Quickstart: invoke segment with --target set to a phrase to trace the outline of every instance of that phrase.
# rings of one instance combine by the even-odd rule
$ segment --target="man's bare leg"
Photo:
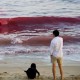
[[[55,80],[56,80],[56,63],[53,63],[52,66],[53,78]]]
[[[61,64],[58,60],[59,71],[60,69],[61,80],[63,80],[63,73],[62,62]]]

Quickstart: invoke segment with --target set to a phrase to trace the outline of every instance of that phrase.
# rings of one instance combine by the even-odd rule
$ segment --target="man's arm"
[[[52,64],[52,59],[54,48],[54,44],[55,43],[51,42],[50,47],[50,56],[51,62]]]

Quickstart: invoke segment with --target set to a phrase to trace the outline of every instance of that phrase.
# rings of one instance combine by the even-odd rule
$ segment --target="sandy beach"
[[[37,68],[39,71],[41,75],[38,79],[38,77],[34,80],[53,80],[52,76],[51,65],[52,64],[48,65],[47,64],[43,62],[38,60],[33,60],[35,61],[28,59],[30,60],[23,59],[25,60],[21,60],[17,61],[19,60],[15,60],[11,59],[13,60],[4,60],[0,61],[0,80],[28,80],[26,74],[25,75],[24,70],[28,69],[31,63],[34,62],[37,64]],[[64,76],[64,80],[80,80],[80,62],[66,61],[63,62]],[[57,80],[60,80],[60,76],[58,66],[57,68],[57,74],[56,72],[57,76]]]

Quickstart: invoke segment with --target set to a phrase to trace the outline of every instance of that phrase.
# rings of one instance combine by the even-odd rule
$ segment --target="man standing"
[[[63,38],[61,37],[59,37],[59,31],[58,30],[54,30],[53,33],[53,38],[50,45],[50,54],[52,65],[52,69],[54,80],[56,80],[56,61],[58,64],[61,76],[61,80],[63,80],[63,73],[62,64],[63,52],[62,47],[63,49]]]

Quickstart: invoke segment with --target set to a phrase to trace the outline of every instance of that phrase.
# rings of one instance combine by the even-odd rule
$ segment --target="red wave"
[[[51,23],[65,22],[72,23],[79,23],[80,25],[80,17],[75,18],[69,17],[18,17],[14,18],[0,18],[0,23],[3,24],[10,24],[8,25],[13,24],[38,24]]]
[[[66,23],[67,25],[67,23],[72,25],[73,24],[80,24],[80,17],[76,18],[66,17],[19,17],[15,18],[0,18],[0,31],[1,33],[6,32],[11,32],[15,30],[17,31],[24,30],[25,30],[25,26],[29,28],[27,29],[30,29],[34,26],[32,25],[37,25],[33,27],[35,28],[37,26],[38,27],[39,25],[40,28],[45,26],[42,24],[50,24],[54,25],[54,24],[58,25],[60,23]]]

